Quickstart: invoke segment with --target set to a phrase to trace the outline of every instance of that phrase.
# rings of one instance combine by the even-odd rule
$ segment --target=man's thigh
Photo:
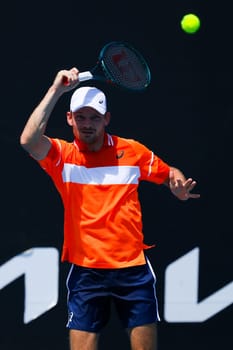
[[[71,329],[69,334],[70,338],[70,350],[97,350],[98,348],[98,344],[99,334],[97,333],[83,331]]]
[[[149,324],[135,327],[129,330],[128,329],[128,333],[130,338],[131,349],[133,350],[137,350],[141,349],[146,350],[156,350],[157,348],[157,328],[156,323],[152,323],[154,324]]]

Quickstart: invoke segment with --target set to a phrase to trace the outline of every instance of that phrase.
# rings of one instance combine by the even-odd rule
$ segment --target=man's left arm
[[[166,185],[170,188],[171,191],[178,199],[183,200],[187,200],[191,198],[195,199],[200,197],[200,194],[198,194],[192,193],[193,188],[195,187],[197,183],[191,178],[186,179],[186,178],[183,173],[179,169],[174,167],[170,167],[169,177],[168,178],[164,183]]]

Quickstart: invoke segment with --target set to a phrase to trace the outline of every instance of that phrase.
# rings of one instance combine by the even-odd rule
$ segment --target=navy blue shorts
[[[120,320],[124,328],[130,328],[141,325],[153,323],[159,319],[155,286],[156,280],[155,275],[148,260],[145,265],[118,269],[96,269],[83,267],[72,265],[67,279],[68,299],[68,317],[67,328],[80,330],[98,333],[106,325],[110,318],[111,304],[113,302]]]

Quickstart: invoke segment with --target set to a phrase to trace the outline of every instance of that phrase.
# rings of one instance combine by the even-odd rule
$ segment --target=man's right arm
[[[73,68],[70,70],[59,71],[52,85],[47,92],[41,101],[31,114],[24,128],[20,137],[20,143],[23,148],[32,155],[32,157],[38,160],[45,158],[50,149],[51,145],[49,138],[45,136],[45,132],[48,121],[53,110],[57,102],[62,94],[75,88],[78,84],[78,72],[77,68]],[[68,83],[68,85],[64,85],[64,77]]]

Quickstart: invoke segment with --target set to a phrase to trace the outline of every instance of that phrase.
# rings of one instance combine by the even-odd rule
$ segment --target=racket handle
[[[87,71],[79,73],[78,79],[79,77],[79,82],[80,82],[93,79],[93,76],[90,71]],[[63,78],[63,83],[65,86],[69,86],[69,83],[66,77]]]
[[[87,71],[79,73],[78,78],[80,82],[93,79],[93,76],[91,72],[90,71]]]

